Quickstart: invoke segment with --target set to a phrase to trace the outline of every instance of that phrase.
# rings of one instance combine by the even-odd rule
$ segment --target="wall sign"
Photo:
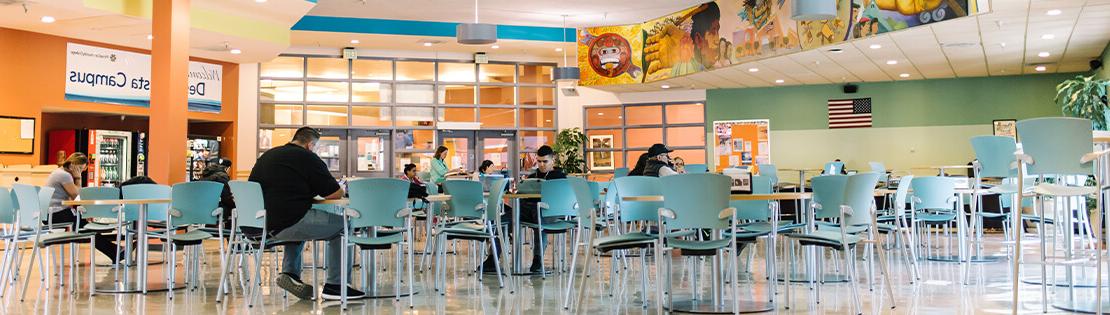
[[[769,119],[756,119],[754,120],[743,120],[713,121],[713,128],[715,143],[712,147],[717,171],[722,171],[726,168],[731,167],[747,168],[754,172],[758,172],[757,164],[770,164],[770,158]]]
[[[151,55],[72,43],[67,43],[65,100],[70,100],[146,107],[150,106]],[[190,111],[219,113],[221,109],[222,91],[222,65],[190,61],[188,73],[189,81],[188,107]]]

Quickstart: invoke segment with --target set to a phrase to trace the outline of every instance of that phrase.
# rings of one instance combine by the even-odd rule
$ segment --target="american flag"
[[[861,98],[858,99],[828,100],[828,125],[830,129],[839,128],[849,128],[872,127],[872,105],[871,98]]]

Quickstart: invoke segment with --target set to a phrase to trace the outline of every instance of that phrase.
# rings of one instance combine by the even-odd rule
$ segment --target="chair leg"
[[[20,299],[21,302],[25,301],[26,292],[29,284],[30,276],[34,269],[34,264],[40,248],[37,244],[33,244],[32,254],[30,258],[29,265],[27,271],[27,275],[24,279],[24,283]],[[40,260],[40,278],[43,287],[47,286],[45,276],[47,271],[45,269],[42,260]]]
[[[889,267],[888,262],[888,258],[885,251],[880,251],[878,256],[879,262],[880,270],[883,275],[884,286],[886,287],[887,293],[892,304],[890,309],[894,309],[896,306],[893,290],[890,278]]]
[[[791,294],[793,290],[791,283],[793,276],[796,273],[794,255],[795,249],[789,238],[784,239],[784,245],[787,249],[787,254],[788,270],[784,274],[785,295],[786,302],[785,309],[789,310],[792,305]],[[777,276],[773,274],[770,276],[772,277],[771,281],[776,281],[778,280],[773,278]]]
[[[569,310],[570,296],[571,291],[573,291],[574,287],[574,274],[577,260],[578,252],[578,246],[579,236],[582,232],[580,228],[575,228],[575,235],[573,241],[572,257],[569,271],[567,275],[567,285],[564,293],[563,310]],[[587,250],[591,250],[588,247]]]
[[[88,284],[89,296],[90,298],[94,296],[96,291],[95,274],[95,235],[90,238],[88,253],[88,260],[89,264],[88,271]]]
[[[409,308],[412,309],[414,308],[414,282],[413,271],[415,263],[413,260],[414,258],[413,252],[414,242],[414,236],[411,230],[406,233],[406,236],[408,239],[407,245],[408,255],[407,265],[408,269],[408,278],[409,300]],[[397,288],[398,290],[401,288]]]
[[[862,315],[862,308],[859,291],[858,284],[859,279],[855,276],[857,275],[855,256],[855,249],[847,246],[844,246],[846,263],[848,266],[848,275],[852,292],[853,301],[855,305],[856,313]]]

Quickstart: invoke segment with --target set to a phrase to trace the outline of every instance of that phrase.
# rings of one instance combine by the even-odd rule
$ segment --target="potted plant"
[[[1110,87],[1110,80],[1103,80],[1097,79],[1093,76],[1084,76],[1080,75],[1072,79],[1067,80],[1057,85],[1055,101],[1061,107],[1064,114],[1070,116],[1084,118],[1091,120],[1093,130],[1107,131],[1108,117],[1110,107],[1107,103],[1107,91]]]
[[[584,157],[584,146],[587,141],[586,135],[579,128],[561,129],[557,135],[553,148],[557,157],[556,165],[562,169],[564,173],[570,174],[585,173],[588,171]]]

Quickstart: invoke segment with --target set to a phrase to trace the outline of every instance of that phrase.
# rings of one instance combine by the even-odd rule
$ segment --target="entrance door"
[[[392,155],[391,148],[391,135],[389,131],[365,130],[349,130],[349,151],[351,156],[347,176],[368,178],[377,177],[390,177],[390,168]]]
[[[339,129],[321,129],[321,137],[312,150],[323,160],[334,177],[338,179],[346,176],[347,166],[347,151],[348,145],[346,145],[347,137],[347,131]]]
[[[440,130],[438,139],[440,144],[448,148],[448,154],[444,160],[449,170],[462,169],[469,172],[475,170],[477,166],[475,163],[475,131]]]
[[[516,158],[517,152],[516,131],[501,131],[485,130],[481,131],[459,130],[440,130],[439,135],[439,143],[449,149],[449,154],[445,161],[449,169],[461,168],[469,172],[476,172],[482,161],[489,160],[493,162],[493,169],[497,171],[505,170],[505,175],[515,177],[519,172]]]

